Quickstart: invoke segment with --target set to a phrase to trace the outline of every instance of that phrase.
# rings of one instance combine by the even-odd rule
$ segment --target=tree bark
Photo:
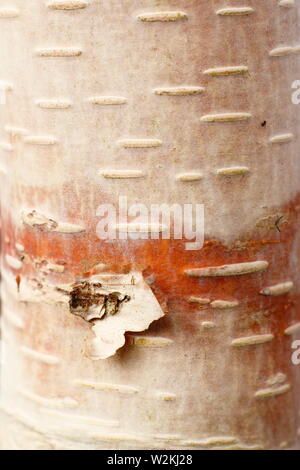
[[[229,449],[263,449],[296,447],[299,424],[299,366],[292,365],[292,342],[299,337],[300,250],[299,223],[300,192],[299,173],[299,111],[291,101],[292,83],[299,78],[299,23],[296,2],[285,0],[248,0],[244,2],[219,0],[105,1],[12,1],[0,8],[2,83],[4,93],[1,172],[2,228],[2,330],[3,353],[1,397],[3,430],[2,447],[6,449]],[[136,240],[105,242],[97,237],[97,208],[102,204],[118,204],[119,196],[128,197],[128,204],[205,204],[205,243],[201,250],[187,250],[184,240]]]

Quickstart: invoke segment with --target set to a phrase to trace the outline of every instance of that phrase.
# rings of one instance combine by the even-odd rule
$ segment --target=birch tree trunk
[[[2,448],[9,449],[262,449],[296,447],[299,422],[300,367],[292,364],[292,344],[300,333],[299,142],[299,111],[291,101],[292,83],[299,78],[299,33],[298,8],[293,0],[193,0],[187,1],[85,0],[6,0],[0,3],[0,36],[1,88],[6,100],[1,112],[2,132],[1,182],[2,222],[2,329],[3,355],[1,397]],[[127,197],[129,204],[205,204],[205,242],[202,250],[187,250],[184,240],[118,240],[109,243],[99,239],[96,233],[100,204],[118,204],[119,196]]]

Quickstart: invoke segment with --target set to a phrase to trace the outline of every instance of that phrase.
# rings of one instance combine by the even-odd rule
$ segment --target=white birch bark
[[[299,368],[291,363],[292,341],[299,338],[299,232],[297,226],[299,203],[299,110],[291,103],[292,83],[299,78],[299,26],[297,1],[262,0],[232,1],[219,0],[161,1],[114,0],[66,1],[8,0],[0,3],[0,77],[7,101],[1,112],[2,282],[2,336],[4,356],[1,372],[2,446],[9,449],[260,448],[284,448],[297,446],[299,399]],[[186,252],[183,245],[167,242],[108,244],[96,240],[97,208],[102,203],[117,203],[119,195],[128,196],[128,203],[204,203],[206,245],[202,250]],[[98,294],[107,295],[115,290],[131,297],[114,317],[92,324],[70,312],[69,299],[75,283],[98,281],[103,285]],[[124,346],[124,329],[131,331]]]

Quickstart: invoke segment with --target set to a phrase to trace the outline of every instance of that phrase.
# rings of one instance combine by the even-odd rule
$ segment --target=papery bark
[[[12,0],[0,8],[1,78],[6,100],[3,110],[1,177],[2,221],[2,326],[3,356],[1,392],[4,449],[80,449],[185,448],[260,449],[297,447],[299,420],[299,366],[292,364],[292,341],[299,338],[300,244],[299,227],[300,188],[299,175],[299,109],[291,102],[292,83],[299,78],[299,26],[297,2],[271,0],[215,1],[63,1]],[[118,204],[119,195],[128,197],[128,203],[165,204],[203,203],[205,208],[205,244],[201,250],[187,251],[184,240],[153,240],[102,242],[97,236],[97,208],[102,204]],[[114,327],[105,339],[114,345],[103,352],[103,338],[95,345],[101,318],[94,325],[70,311],[70,297],[75,285],[98,281],[105,290],[93,292],[107,302],[108,295],[116,290],[130,298],[113,317],[116,324],[122,311],[134,316],[121,330],[128,330],[124,347]],[[138,298],[133,311],[129,303]],[[128,281],[136,276],[137,284]]]

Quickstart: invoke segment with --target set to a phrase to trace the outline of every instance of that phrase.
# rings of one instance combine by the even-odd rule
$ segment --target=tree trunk
[[[299,185],[299,112],[291,100],[293,82],[299,78],[299,35],[298,8],[293,0],[249,0],[245,2],[220,0],[160,1],[117,0],[63,1],[12,0],[0,8],[2,87],[4,97],[1,173],[2,223],[2,330],[3,352],[1,397],[3,430],[2,445],[4,449],[203,449],[210,448],[251,449],[288,448],[298,446],[300,369],[292,361],[292,345],[300,331],[299,298],[300,290]],[[205,204],[205,242],[202,249],[187,250],[186,240],[152,239],[103,241],[97,236],[98,206],[118,203],[120,195],[130,204]],[[122,229],[131,232],[131,222]]]

